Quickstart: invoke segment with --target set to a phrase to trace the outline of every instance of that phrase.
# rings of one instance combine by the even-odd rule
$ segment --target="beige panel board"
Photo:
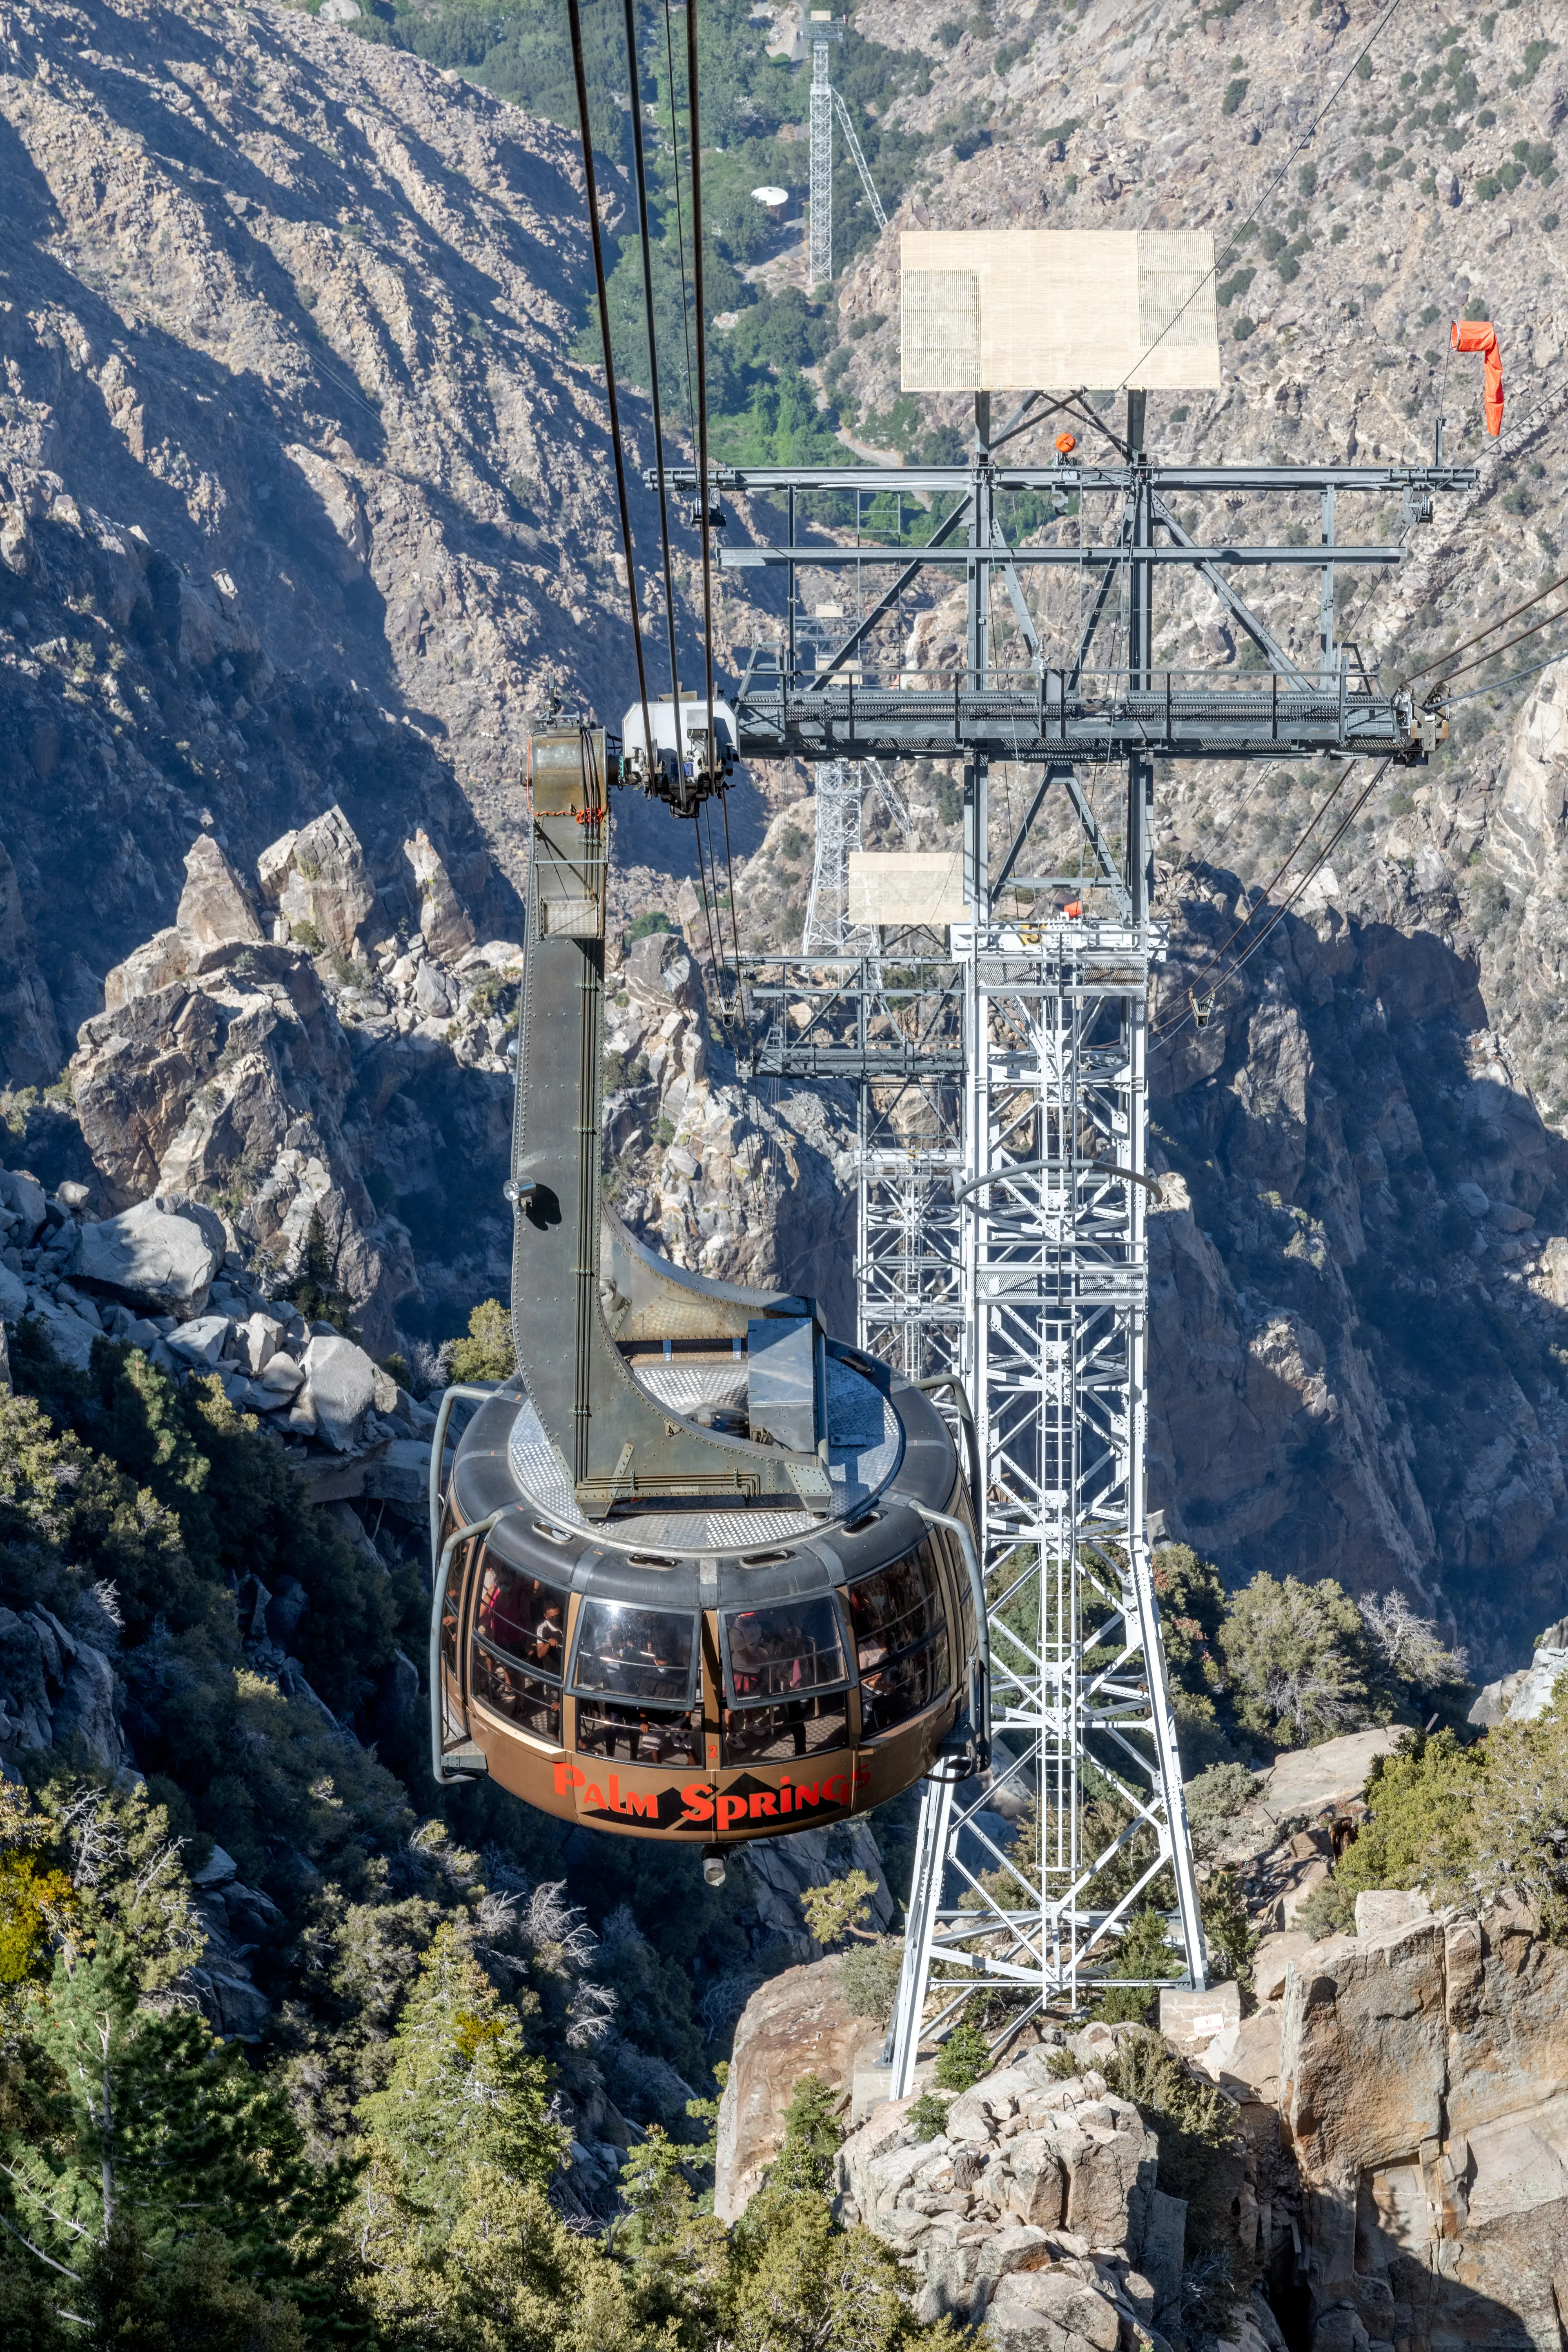
[[[1209,389],[1220,385],[1211,232],[910,231],[901,236],[901,382],[907,391],[1107,388],[1125,383],[1149,389]]]
[[[961,852],[851,852],[847,861],[847,912],[850,924],[890,928],[923,925],[937,928],[967,920],[968,909],[963,894]]]

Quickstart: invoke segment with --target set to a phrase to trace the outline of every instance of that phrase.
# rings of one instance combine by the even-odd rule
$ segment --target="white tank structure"
[[[768,184],[755,188],[751,192],[752,199],[763,207],[774,222],[783,222],[787,215],[789,200],[788,190]]]

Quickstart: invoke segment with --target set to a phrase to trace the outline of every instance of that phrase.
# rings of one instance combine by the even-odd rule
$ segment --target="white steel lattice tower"
[[[834,94],[829,79],[830,41],[823,28],[812,26],[813,73],[809,107],[809,174],[808,283],[813,289],[831,281],[833,235],[832,204]]]
[[[859,764],[836,760],[816,766],[815,788],[815,841],[813,872],[802,938],[802,953],[840,954],[861,943],[862,934],[853,934],[847,915],[849,853],[861,847],[861,779]]]
[[[1014,1991],[1028,2011],[1055,1998],[1074,2005],[1112,1958],[1120,1934],[1163,1870],[1174,1875],[1180,1947],[1169,1970],[1204,1982],[1203,1946],[1144,1517],[1147,1287],[1143,1157],[1147,978],[1157,937],[1147,921],[1059,918],[1037,930],[976,926],[962,952],[969,1016],[963,1249],[990,1627],[995,1748],[990,1779],[929,1784],[922,1805],[903,1976],[890,2039],[894,2096],[909,2090],[921,2039],[942,2032],[978,1983]],[[978,1820],[1012,1796],[1034,1832],[999,1846]]]

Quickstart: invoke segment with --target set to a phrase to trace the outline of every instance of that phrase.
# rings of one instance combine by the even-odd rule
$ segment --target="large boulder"
[[[223,1255],[193,1218],[163,1211],[152,1200],[142,1202],[118,1215],[81,1228],[67,1267],[72,1280],[81,1287],[184,1319],[200,1312]]]
[[[1559,2342],[1568,2234],[1568,1953],[1542,1936],[1530,1914],[1498,1906],[1482,1920],[1451,1913],[1320,1948],[1289,1963],[1281,2024],[1279,2107],[1305,2191],[1306,2254],[1315,2352],[1375,2339],[1537,2344]]]
[[[319,1435],[337,1452],[351,1452],[363,1437],[367,1419],[376,1401],[376,1366],[362,1348],[344,1337],[319,1333],[311,1339],[303,1359],[306,1385],[304,1393]]]
[[[184,860],[187,878],[176,913],[175,929],[198,950],[235,944],[262,944],[264,936],[258,919],[238,875],[216,840],[204,833],[193,845]]]
[[[161,992],[189,973],[192,958],[191,943],[176,926],[159,931],[108,972],[104,983],[104,1013],[111,1016],[132,1000]]]
[[[25,1245],[30,1245],[46,1221],[47,1202],[44,1187],[28,1171],[0,1170],[0,1200],[18,1221],[20,1238]]]
[[[1173,2221],[1178,2269],[1184,2208],[1156,2191],[1157,2144],[1133,2105],[1109,2093],[1103,2077],[1092,2070],[1064,2080],[1052,2074],[1046,2051],[1036,2048],[951,2102],[943,2129],[930,2140],[917,2137],[909,2100],[883,2105],[844,2143],[839,2153],[840,2209],[893,2246],[914,2273],[919,2316],[930,2322],[949,2314],[966,2325],[993,2319],[995,2342],[1016,2352],[1068,2352],[1074,2342],[1113,2352],[1121,2328],[1152,2317],[1171,2288]],[[1009,2283],[1022,2273],[1056,2283],[1015,2293]],[[1161,2270],[1162,2284],[1144,2273],[1146,2254]]]
[[[361,843],[341,808],[335,805],[290,837],[281,860],[274,853],[283,848],[281,842],[264,854],[258,866],[265,892],[276,884],[279,911],[293,938],[313,947],[312,934],[319,937],[325,949],[346,957],[353,953],[359,928],[374,908],[377,895],[366,870]]]
[[[32,1296],[26,1311],[40,1325],[55,1355],[63,1362],[80,1371],[89,1367],[93,1344],[100,1335],[100,1327],[68,1305],[61,1304],[41,1288]]]
[[[784,2143],[785,2111],[799,2078],[813,2072],[838,2090],[849,2087],[857,2051],[874,2035],[871,2021],[850,2013],[841,1991],[837,1961],[825,1960],[784,1971],[763,1985],[747,2004],[737,2029],[728,2079],[719,2112],[714,2211],[725,2222],[738,2219]]]
[[[459,900],[444,861],[422,828],[404,845],[420,902],[420,929],[430,955],[443,962],[453,962],[474,944],[476,934],[473,924]]]

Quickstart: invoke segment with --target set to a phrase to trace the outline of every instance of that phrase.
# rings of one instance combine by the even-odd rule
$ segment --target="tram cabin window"
[[[623,1755],[631,1762],[659,1767],[701,1763],[701,1708],[680,1713],[619,1705],[607,1699],[578,1698],[575,1748],[582,1752],[613,1759]]]
[[[731,1763],[799,1759],[844,1745],[848,1738],[845,1695],[847,1676],[838,1618],[831,1599],[821,1596],[766,1609],[731,1612],[724,1622],[728,1683],[724,1720],[726,1759]]]
[[[797,1698],[807,1692],[842,1684],[847,1678],[837,1615],[831,1599],[824,1595],[769,1608],[731,1612],[725,1620],[727,1660],[732,1698],[737,1705]]]
[[[474,1698],[531,1737],[557,1745],[561,1738],[562,1687],[495,1654],[480,1637],[474,1644],[471,1686]]]
[[[648,1609],[602,1599],[589,1599],[580,1610],[572,1687],[579,1694],[658,1706],[689,1708],[694,1699],[693,1678],[697,1654],[696,1619],[689,1613]]]
[[[565,1595],[490,1556],[485,1561],[475,1618],[475,1632],[493,1649],[558,1682],[562,1674],[562,1654],[565,1612]]]
[[[946,1662],[945,1623],[930,1553],[923,1543],[919,1550],[849,1587],[848,1600],[860,1679],[862,1736],[868,1738],[903,1723],[939,1699],[944,1685]]]

